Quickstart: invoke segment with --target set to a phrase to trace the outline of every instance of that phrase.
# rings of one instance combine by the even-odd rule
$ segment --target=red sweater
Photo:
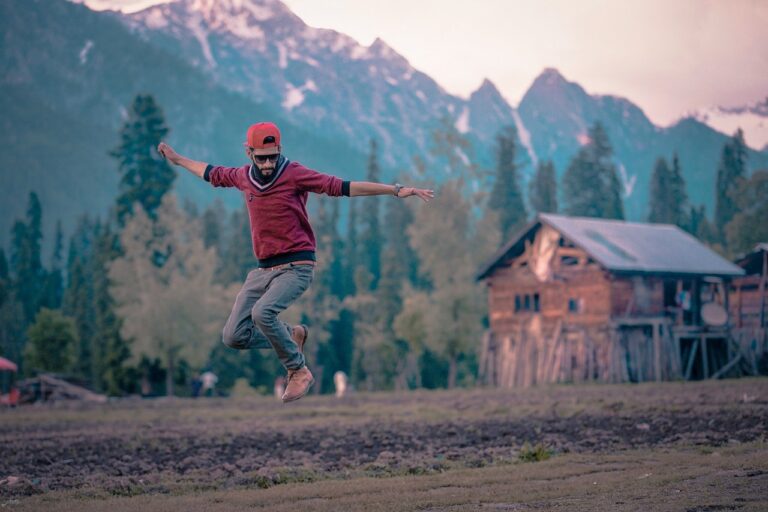
[[[309,192],[322,193],[332,196],[349,195],[349,182],[305,167],[299,163],[281,158],[273,178],[265,183],[257,179],[250,165],[239,167],[207,166],[203,178],[216,187],[235,187],[242,191],[249,215],[253,249],[261,267],[269,267],[294,261],[315,259],[316,240],[309,221],[306,206]]]

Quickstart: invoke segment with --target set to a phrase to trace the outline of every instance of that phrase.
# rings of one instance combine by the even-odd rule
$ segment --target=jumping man
[[[235,187],[242,191],[249,214],[253,249],[259,266],[249,273],[239,293],[222,333],[224,344],[234,349],[273,348],[288,374],[288,380],[282,400],[287,403],[305,396],[315,379],[306,364],[303,349],[309,331],[304,325],[292,326],[279,320],[278,315],[298,299],[311,283],[314,273],[316,242],[305,207],[309,192],[338,196],[394,195],[399,198],[414,196],[427,202],[435,196],[432,190],[377,183],[343,181],[337,177],[321,173],[289,160],[281,152],[281,135],[276,125],[267,121],[250,126],[247,132],[246,153],[251,163],[240,167],[213,166],[204,162],[195,161],[178,154],[166,143],[159,143],[158,152],[172,163],[181,166],[217,187]]]

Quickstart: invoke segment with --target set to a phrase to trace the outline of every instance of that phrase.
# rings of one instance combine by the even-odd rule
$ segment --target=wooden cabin
[[[746,361],[752,374],[764,373],[768,368],[768,249],[768,243],[761,243],[756,246],[753,251],[736,260],[736,264],[746,272],[744,276],[736,278],[732,281],[731,292],[732,297],[730,315],[732,319],[733,335],[742,348],[742,353],[748,357]]]
[[[592,381],[619,382],[714,377],[734,359],[734,348],[728,331],[729,281],[744,274],[741,268],[724,259],[676,226],[541,214],[498,252],[477,276],[488,284],[489,326],[481,351],[480,371],[485,383],[502,387],[522,387],[545,383]]]

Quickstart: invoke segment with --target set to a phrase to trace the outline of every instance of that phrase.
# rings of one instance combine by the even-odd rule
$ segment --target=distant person
[[[376,183],[343,181],[337,177],[321,173],[289,160],[282,154],[281,135],[276,125],[267,121],[251,125],[246,133],[245,152],[251,163],[238,167],[214,166],[179,155],[166,143],[159,143],[158,152],[172,163],[183,167],[217,187],[235,187],[242,191],[249,214],[253,249],[259,263],[247,276],[223,330],[223,342],[229,347],[238,349],[273,348],[288,374],[287,385],[281,398],[285,403],[304,397],[315,379],[306,364],[303,348],[308,338],[308,328],[303,325],[291,326],[279,320],[278,315],[296,301],[309,286],[313,278],[316,245],[306,208],[309,192],[334,196],[394,195],[399,198],[414,196],[428,202],[435,194],[430,190]]]
[[[338,371],[334,373],[335,396],[339,398],[344,396],[347,390],[348,379],[346,373],[342,371]]]
[[[203,395],[208,396],[213,396],[215,392],[215,387],[218,381],[218,377],[211,371],[209,370],[201,374],[200,378],[202,385],[201,391]]]
[[[141,376],[140,387],[142,397],[149,397],[152,393],[152,387],[148,376],[145,374]]]
[[[200,396],[201,390],[203,383],[201,378],[201,374],[197,374],[192,378],[191,385],[191,397],[196,398]]]

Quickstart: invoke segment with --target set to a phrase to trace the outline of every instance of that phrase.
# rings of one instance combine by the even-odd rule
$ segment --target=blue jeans
[[[299,298],[312,282],[315,267],[308,264],[290,264],[277,270],[254,269],[249,273],[239,293],[222,333],[222,342],[229,347],[243,350],[255,348],[273,348],[284,367],[289,370],[297,370],[305,365],[304,357],[291,337],[292,326],[279,320],[277,316]]]

